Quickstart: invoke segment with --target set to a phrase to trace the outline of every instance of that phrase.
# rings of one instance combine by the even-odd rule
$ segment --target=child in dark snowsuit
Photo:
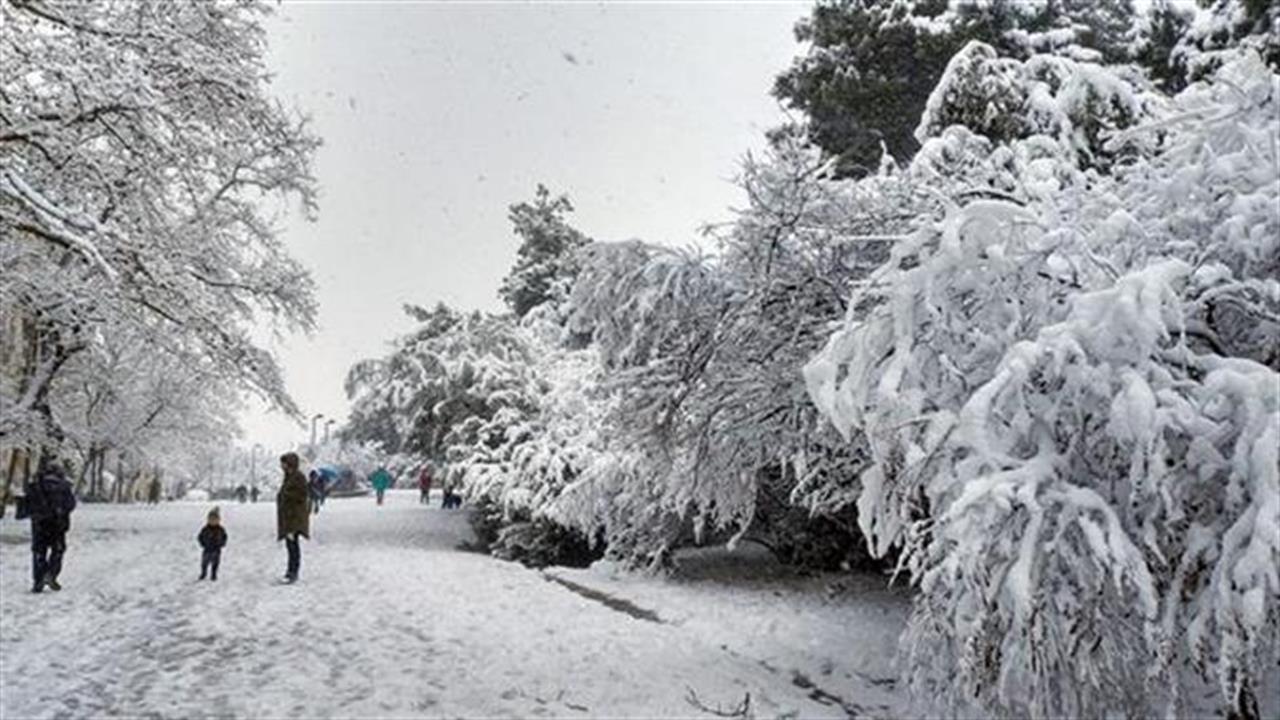
[[[227,540],[227,532],[221,527],[219,509],[215,507],[208,513],[207,522],[200,532],[197,539],[202,548],[201,573],[199,579],[203,580],[208,574],[211,580],[216,581],[220,558],[220,553]]]

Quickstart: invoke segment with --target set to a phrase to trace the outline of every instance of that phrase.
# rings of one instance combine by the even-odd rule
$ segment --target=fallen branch
[[[730,718],[741,717],[746,718],[750,711],[750,692],[745,692],[742,702],[730,709],[724,710],[718,703],[713,709],[701,701],[692,687],[686,686],[687,691],[686,702],[698,709],[716,716]]]

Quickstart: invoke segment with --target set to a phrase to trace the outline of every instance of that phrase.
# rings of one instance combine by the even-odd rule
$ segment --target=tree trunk
[[[109,491],[106,501],[113,503],[119,502],[118,498],[123,480],[124,479],[118,475],[114,479]]]
[[[1260,720],[1261,716],[1257,698],[1247,678],[1240,685],[1236,695],[1234,707],[1230,708],[1227,714],[1227,720]]]
[[[95,469],[96,484],[101,488],[105,482],[105,471],[106,449],[102,448],[99,453]]]
[[[91,443],[85,460],[77,476],[74,489],[77,494],[82,494],[87,480],[91,479],[91,475],[94,461],[94,456],[96,448],[96,444]]]
[[[124,493],[127,502],[132,503],[137,501],[137,491],[138,479],[136,476],[129,478]]]
[[[12,482],[20,467],[25,450],[17,448],[13,448],[6,451],[9,455],[5,464],[6,469],[2,494],[0,494],[0,519],[4,519],[7,506],[11,497]]]

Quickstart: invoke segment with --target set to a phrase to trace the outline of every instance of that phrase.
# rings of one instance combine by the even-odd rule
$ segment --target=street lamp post
[[[336,419],[328,419],[325,424],[324,429],[324,433],[323,437],[325,443],[328,443],[330,436],[330,429],[332,425],[336,423]]]
[[[256,486],[256,454],[263,446],[259,443],[255,443],[251,449],[250,460],[250,471],[251,485]]]
[[[316,413],[311,420],[311,430],[310,445],[313,453],[316,445],[316,421],[319,419],[324,417],[323,413]]]

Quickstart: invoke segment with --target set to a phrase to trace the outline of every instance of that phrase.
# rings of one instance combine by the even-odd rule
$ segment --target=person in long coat
[[[299,537],[309,538],[308,482],[306,478],[299,469],[299,456],[291,452],[281,456],[281,464],[284,476],[276,498],[277,508],[277,530],[278,540],[284,540],[288,554],[288,562],[285,581],[291,583],[297,580],[300,568],[301,557]]]

